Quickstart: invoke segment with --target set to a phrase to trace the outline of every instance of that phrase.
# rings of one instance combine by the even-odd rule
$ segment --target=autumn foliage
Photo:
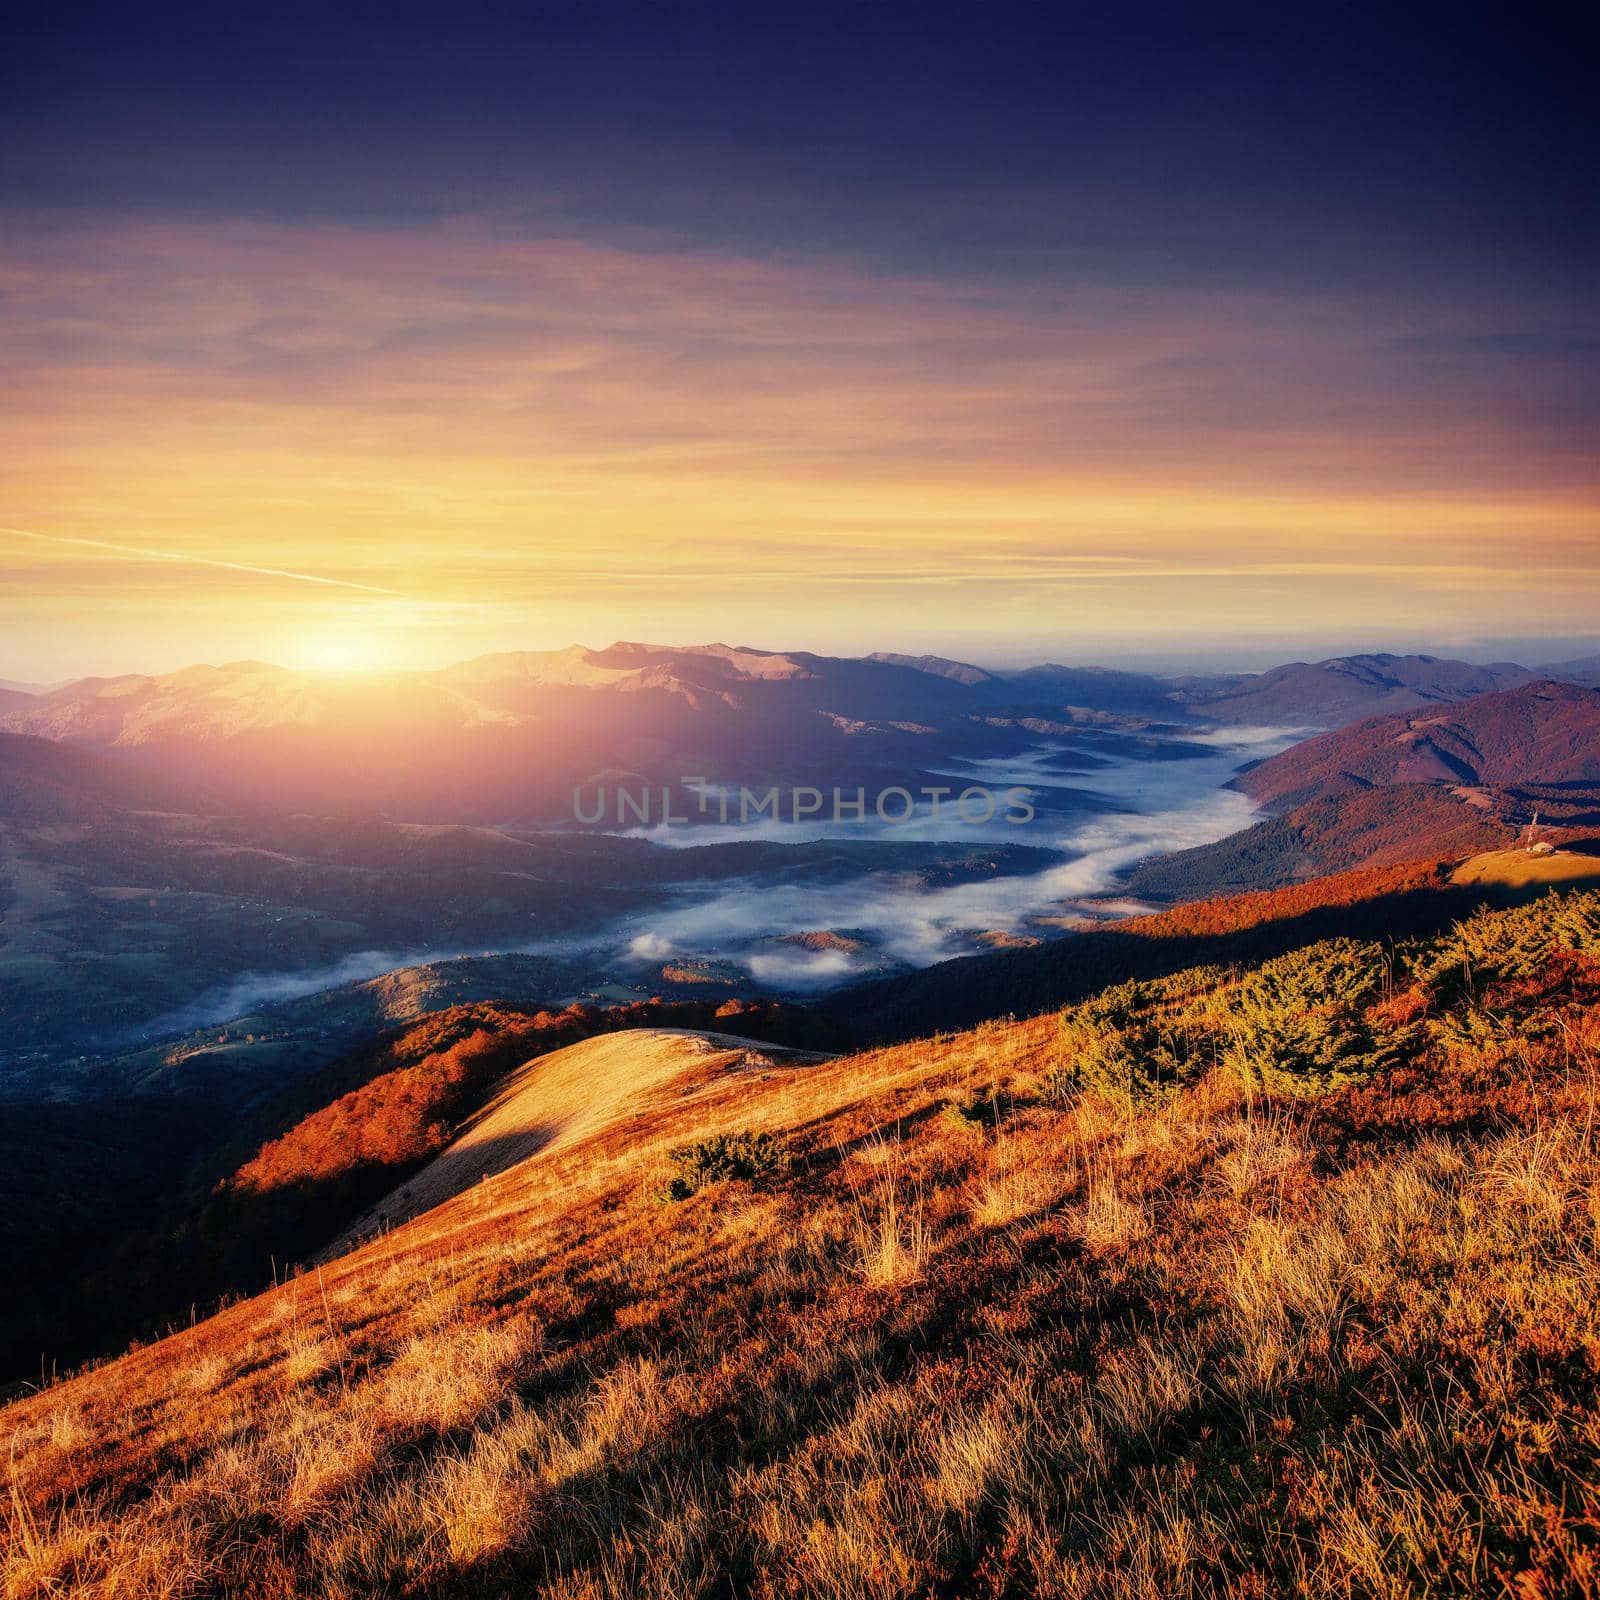
[[[565,1027],[539,1023],[549,1012],[532,1019],[509,1016],[497,1028],[487,1021],[469,1035],[410,1064],[385,1072],[302,1121],[284,1135],[268,1142],[234,1177],[239,1188],[264,1192],[298,1183],[338,1180],[359,1167],[401,1168],[443,1148],[460,1116],[503,1071],[537,1050],[576,1036],[576,1018]]]
[[[1130,919],[1117,930],[1150,939],[1209,936],[1239,932],[1302,916],[1309,912],[1349,907],[1421,890],[1440,890],[1447,884],[1453,861],[1433,858],[1383,866],[1362,867],[1271,890],[1248,892],[1186,904],[1149,916]]]

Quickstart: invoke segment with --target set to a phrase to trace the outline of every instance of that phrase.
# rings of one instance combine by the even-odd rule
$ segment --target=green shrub
[[[1005,1108],[998,1090],[991,1089],[979,1092],[962,1100],[947,1102],[942,1110],[942,1116],[949,1124],[963,1131],[995,1128],[1004,1116]]]
[[[1562,951],[1593,957],[1600,954],[1600,894],[1589,890],[1547,895],[1527,905],[1508,911],[1481,910],[1457,926],[1450,935],[1409,948],[1415,979],[1433,992],[1438,1002],[1448,1004],[1464,996],[1471,998],[1493,983],[1530,978],[1542,970],[1554,955]]]
[[[1226,1042],[1221,1056],[1248,1085],[1290,1095],[1316,1094],[1347,1083],[1363,1081],[1397,1061],[1410,1037],[1409,1031],[1375,1023],[1366,1010],[1381,997],[1387,970],[1383,949],[1377,944],[1335,938],[1265,963],[1214,1001],[1213,1013]]]
[[[782,1165],[782,1149],[769,1133],[744,1133],[716,1135],[672,1150],[668,1157],[677,1171],[654,1195],[659,1204],[686,1200],[705,1186],[735,1180],[749,1180],[776,1170]]]
[[[1045,1075],[1044,1090],[1049,1099],[1063,1100],[1082,1093],[1094,1093],[1130,1110],[1152,1105],[1169,1096],[1189,1075],[1194,1058],[1191,1032],[1159,1015],[1110,1028],[1076,1017],[1061,1028],[1057,1050],[1062,1059]]]

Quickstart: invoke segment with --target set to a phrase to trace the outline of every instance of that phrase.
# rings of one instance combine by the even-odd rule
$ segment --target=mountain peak
[[[963,684],[974,685],[1000,681],[994,674],[973,664],[929,654],[915,656],[890,652],[874,652],[861,659],[873,662],[902,667]]]

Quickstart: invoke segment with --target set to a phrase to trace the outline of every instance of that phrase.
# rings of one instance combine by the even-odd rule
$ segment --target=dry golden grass
[[[898,1143],[874,1138],[855,1154],[874,1176],[865,1191],[851,1182],[854,1202],[853,1236],[858,1272],[870,1286],[889,1287],[910,1285],[921,1279],[931,1246],[922,1195],[907,1191]]]
[[[1125,1196],[1121,1189],[1117,1168],[1106,1160],[1096,1164],[1090,1175],[1082,1203],[1073,1210],[1072,1223],[1075,1232],[1089,1251],[1095,1254],[1120,1252],[1149,1233],[1150,1223],[1144,1207]]]
[[[1216,1175],[1229,1194],[1241,1201],[1253,1196],[1281,1196],[1285,1187],[1303,1172],[1310,1154],[1296,1134],[1292,1118],[1287,1112],[1268,1112],[1262,1115],[1241,1118],[1216,1128],[1217,1135],[1226,1142],[1226,1148],[1216,1161]]]
[[[1461,863],[1450,875],[1453,883],[1475,886],[1493,885],[1520,888],[1549,884],[1591,884],[1600,877],[1600,856],[1562,851],[1546,855],[1534,855],[1519,847],[1478,854]]]
[[[844,1597],[1510,1594],[1528,1600],[1600,1593],[1600,1194],[1591,1057],[1600,1029],[1590,1004],[1566,1009],[1562,1028],[1471,1048],[1422,1042],[1406,1074],[1282,1110],[1215,1074],[1150,1108],[1045,1092],[1062,1037],[1054,1017],[758,1076],[697,1055],[667,1093],[490,1179],[395,1232],[182,1333],[0,1412],[0,1458],[9,1461],[6,1596],[444,1595]],[[673,1206],[653,1203],[670,1148],[711,1133],[770,1131],[791,1157],[770,1179],[714,1185]],[[943,1107],[1001,1086],[1009,1109],[993,1126],[957,1127]]]

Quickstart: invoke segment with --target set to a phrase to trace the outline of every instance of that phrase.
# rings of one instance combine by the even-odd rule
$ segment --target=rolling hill
[[[1532,854],[1521,848],[1485,852],[1461,863],[1452,873],[1452,880],[1458,884],[1526,889],[1541,887],[1592,887],[1600,877],[1600,842],[1587,840],[1577,845],[1569,845],[1546,855]]]
[[[682,1097],[715,1088],[728,1074],[756,1073],[773,1078],[815,1064],[825,1057],[725,1034],[691,1030],[642,1028],[596,1036],[537,1056],[502,1077],[488,1103],[466,1121],[448,1145],[342,1231],[325,1254],[340,1256],[365,1237],[411,1220],[471,1188],[536,1157],[546,1159],[581,1142],[617,1137]]]
[[[384,1194],[406,1186],[487,1111],[506,1120],[494,1106],[501,1083],[529,1060],[622,1030],[646,1030],[674,1040],[686,1031],[738,1027],[744,1048],[807,1061],[782,1041],[813,1047],[834,1042],[826,1021],[789,1004],[699,996],[616,1005],[541,1006],[533,989],[520,1000],[473,1001],[339,1041],[243,1034],[166,1043],[101,1066],[98,1097],[0,1101],[0,1274],[14,1297],[0,1331],[0,1381],[27,1371],[44,1348],[77,1359],[147,1332],[191,1307],[256,1290],[268,1280],[269,1263],[310,1256],[371,1208],[404,1211]],[[582,1114],[598,1083],[581,1071],[563,1076],[573,1116]]]
[[[39,825],[91,821],[119,811],[192,811],[221,808],[217,798],[131,764],[43,738],[0,732],[0,823]]]
[[[687,1595],[1136,1595],[1189,1593],[1582,1594],[1590,1583],[1600,1314],[1594,1083],[1572,1064],[1600,1047],[1600,896],[1573,894],[1475,918],[1402,948],[1338,938],[1232,969],[1209,966],[1095,993],[1067,1010],[809,1066],[729,1070],[727,1041],[612,1041],[594,1075],[636,1113],[577,1126],[570,1056],[549,1108],[568,1133],[381,1236],[159,1341],[12,1403],[0,1416],[10,1482],[7,1593],[289,1595]],[[518,1129],[539,1125],[537,1065]]]
[[[1499,792],[1455,786],[1413,784],[1347,793],[1310,801],[1208,845],[1158,856],[1126,871],[1118,888],[1137,899],[1171,903],[1251,890],[1269,889],[1362,866],[1383,867],[1431,856],[1450,859],[1504,846],[1517,838],[1526,808],[1519,799]]]
[[[1551,664],[1540,669],[1541,676],[1582,684],[1592,687],[1600,687],[1600,654],[1592,654],[1581,657]]]
[[[1305,742],[1258,764],[1235,781],[1235,786],[1266,807],[1282,811],[1304,803],[1367,789],[1414,783],[1487,786],[1514,792],[1526,789],[1589,788],[1600,784],[1600,690],[1541,678],[1518,687],[1397,716],[1376,717]]]

